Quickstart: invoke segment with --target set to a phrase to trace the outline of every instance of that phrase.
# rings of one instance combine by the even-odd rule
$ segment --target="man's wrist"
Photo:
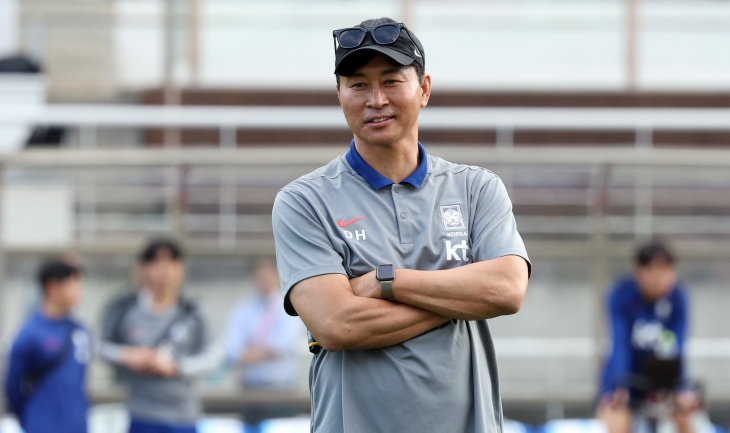
[[[388,300],[395,300],[394,292],[393,287],[393,281],[391,280],[389,281],[382,281],[380,282],[381,290],[381,294],[380,292],[381,299]]]
[[[381,290],[380,293],[380,297],[385,300],[394,300],[395,298],[393,288],[393,282],[396,276],[395,269],[394,265],[390,264],[384,264],[378,266],[376,270],[376,279],[379,281]]]

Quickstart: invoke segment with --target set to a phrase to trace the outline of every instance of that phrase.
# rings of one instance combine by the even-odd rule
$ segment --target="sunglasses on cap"
[[[411,37],[407,28],[404,23],[387,23],[375,27],[369,28],[354,27],[341,29],[333,31],[333,37],[335,41],[335,51],[339,47],[346,49],[352,49],[360,46],[369,32],[372,36],[372,38],[378,45],[386,45],[393,44],[398,38],[402,29],[406,30],[406,35],[413,44],[417,46]]]

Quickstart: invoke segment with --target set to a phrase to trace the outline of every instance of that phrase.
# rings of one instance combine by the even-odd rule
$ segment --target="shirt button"
[[[399,193],[401,189],[399,186],[395,186],[393,189],[395,193]]]
[[[408,216],[406,214],[405,212],[401,212],[400,215],[401,218],[404,219]]]

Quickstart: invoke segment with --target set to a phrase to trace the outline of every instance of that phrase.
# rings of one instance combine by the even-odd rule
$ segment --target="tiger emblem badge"
[[[445,230],[465,229],[465,225],[462,213],[459,204],[450,204],[448,205],[440,205],[439,207],[443,224]]]

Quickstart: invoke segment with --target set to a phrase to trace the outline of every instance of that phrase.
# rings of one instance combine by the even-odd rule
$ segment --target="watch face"
[[[389,280],[393,280],[395,277],[395,269],[393,265],[380,265],[377,269],[376,275],[376,279],[385,281]]]

